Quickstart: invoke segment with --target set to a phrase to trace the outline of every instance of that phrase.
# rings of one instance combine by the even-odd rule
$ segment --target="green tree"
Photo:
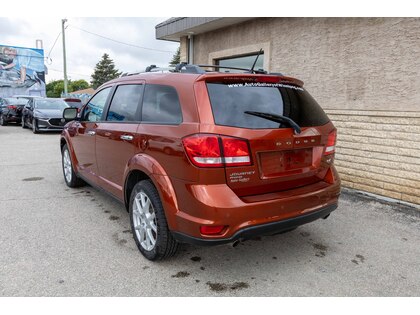
[[[64,81],[62,80],[53,80],[46,85],[46,93],[47,97],[58,98],[62,97],[61,96],[61,94],[64,90]],[[70,85],[69,83],[69,89],[68,89],[70,92]]]
[[[81,79],[80,80],[72,81],[70,83],[71,89],[72,91],[76,91],[86,89],[90,87],[89,83],[85,80]]]
[[[178,47],[176,52],[173,56],[172,59],[169,64],[171,66],[175,66],[180,63],[180,47]]]
[[[115,78],[119,77],[121,74],[115,67],[115,65],[112,59],[110,59],[108,54],[104,53],[104,54],[101,59],[96,65],[93,73],[91,77],[92,78],[91,83],[92,87],[95,89],[104,83]]]
[[[60,98],[64,90],[64,81],[62,80],[54,80],[49,82],[46,86],[46,93],[47,97],[58,98]],[[89,88],[89,83],[83,79],[74,81],[68,80],[68,92],[71,93],[71,92]]]

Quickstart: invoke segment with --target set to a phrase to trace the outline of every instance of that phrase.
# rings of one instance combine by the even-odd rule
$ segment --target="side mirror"
[[[63,112],[63,118],[67,121],[77,120],[78,112],[77,108],[65,108]]]

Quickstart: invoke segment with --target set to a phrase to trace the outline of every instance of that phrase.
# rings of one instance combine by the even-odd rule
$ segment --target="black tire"
[[[26,129],[27,127],[24,120],[24,119],[23,115],[22,118],[21,125],[23,129]]]
[[[3,114],[0,114],[0,125],[5,126],[7,126],[7,121],[4,119]]]
[[[144,257],[151,261],[167,259],[175,255],[179,244],[173,237],[169,230],[163,207],[157,190],[150,180],[144,180],[137,183],[134,187],[130,197],[129,209],[131,228],[136,245]],[[145,249],[140,242],[139,237],[134,225],[134,220],[133,214],[135,199],[141,192],[145,194],[151,202],[152,208],[155,214],[156,224],[156,241],[153,248],[150,250]]]
[[[36,119],[34,117],[32,120],[32,131],[34,134],[38,134],[39,132]]]
[[[62,167],[64,179],[67,186],[73,188],[84,186],[86,183],[81,179],[80,179],[74,171],[72,164],[70,152],[67,145],[64,145],[62,149]],[[67,152],[69,158],[70,166],[70,173],[69,180],[66,176],[65,165],[65,152]]]

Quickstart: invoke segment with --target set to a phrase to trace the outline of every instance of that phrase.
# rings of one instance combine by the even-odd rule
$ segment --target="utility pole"
[[[68,87],[67,89],[68,84],[67,75],[66,56],[65,39],[65,24],[67,21],[67,19],[62,19],[62,31],[63,49],[63,60],[64,70],[64,93],[67,94],[68,92]]]

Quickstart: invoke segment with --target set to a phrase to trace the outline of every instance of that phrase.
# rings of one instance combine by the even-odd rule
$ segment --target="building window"
[[[256,58],[258,54],[256,53],[251,55],[233,57],[217,59],[216,61],[216,65],[229,67],[242,68],[250,69],[255,61]],[[261,53],[254,68],[255,69],[263,69],[264,61],[264,53]],[[224,69],[222,68],[218,71],[223,72],[228,72],[232,73],[243,72],[240,70]]]

